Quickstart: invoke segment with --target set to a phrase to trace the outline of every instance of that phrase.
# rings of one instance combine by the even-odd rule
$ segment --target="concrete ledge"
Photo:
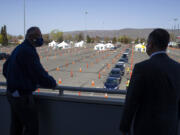
[[[85,96],[81,96],[67,95],[59,96],[58,94],[52,93],[47,93],[41,92],[37,93],[37,91],[34,95],[36,98],[41,99],[53,100],[60,101],[74,102],[93,103],[100,104],[119,105],[124,105],[124,99],[118,98],[109,98],[97,97]],[[6,96],[6,90],[2,89],[0,89],[0,95],[5,96]]]
[[[39,119],[40,135],[120,135],[119,127],[122,111],[123,105],[123,100],[117,99],[111,99],[92,97],[66,96],[59,96],[55,94],[40,93],[36,93],[35,95],[37,103],[39,114]],[[0,90],[0,108],[4,108],[0,110],[0,134],[5,135],[9,135],[10,119],[10,109],[9,104],[7,100],[5,90]]]

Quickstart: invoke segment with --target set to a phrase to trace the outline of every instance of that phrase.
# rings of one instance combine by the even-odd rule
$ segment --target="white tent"
[[[98,44],[95,46],[94,45],[94,50],[96,50],[101,51],[106,50],[106,45],[100,43]]]
[[[138,44],[136,45],[135,46],[135,51],[140,52],[146,52],[146,46],[142,44]]]
[[[47,45],[50,47],[55,47],[57,44],[54,40]]]
[[[81,42],[75,43],[75,47],[83,47],[84,45],[84,41],[79,41]]]
[[[169,42],[168,46],[172,46],[173,47],[177,46],[177,43],[175,42]]]
[[[65,49],[71,48],[71,46],[65,42],[64,41],[62,42],[61,43],[56,46],[63,49]]]
[[[114,45],[112,43],[108,43],[104,45],[107,47],[105,48],[109,49],[114,48]]]

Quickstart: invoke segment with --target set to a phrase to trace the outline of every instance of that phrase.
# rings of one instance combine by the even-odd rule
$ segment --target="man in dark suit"
[[[130,131],[132,124],[133,135],[177,135],[177,131],[180,111],[180,64],[167,56],[166,51],[170,37],[168,32],[163,29],[156,29],[151,32],[148,38],[147,49],[147,53],[150,57],[150,59],[146,60],[135,65],[128,90],[127,91],[126,99],[120,125],[120,129],[123,135],[127,135]]]
[[[7,81],[7,94],[8,100],[10,104],[11,110],[11,122],[10,135],[38,135],[38,113],[36,107],[36,106],[32,93],[36,90],[38,85],[43,86],[41,87],[54,88],[56,85],[56,81],[50,76],[48,74],[44,69],[41,64],[40,61],[36,48],[43,45],[43,40],[42,35],[39,28],[37,27],[31,27],[27,32],[26,37],[24,42],[16,47],[13,51],[11,55],[5,63],[3,69],[3,74],[5,77]]]

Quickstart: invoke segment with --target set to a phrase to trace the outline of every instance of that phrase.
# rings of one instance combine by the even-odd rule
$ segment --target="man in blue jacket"
[[[48,74],[44,69],[41,64],[40,61],[36,48],[43,45],[43,40],[41,32],[39,28],[37,27],[31,27],[27,32],[26,34],[25,41],[21,44],[15,48],[11,55],[5,63],[3,67],[3,74],[5,77],[7,81],[7,90],[8,100],[10,104],[11,110],[11,122],[10,135],[38,135],[38,114],[32,94],[32,92],[36,90],[38,85],[48,88],[55,88],[56,86],[56,81],[50,76]]]

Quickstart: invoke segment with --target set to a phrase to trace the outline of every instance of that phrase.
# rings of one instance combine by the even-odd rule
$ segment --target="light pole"
[[[85,11],[85,32],[84,37],[87,41],[86,37],[87,35],[86,30],[87,32],[87,17],[88,13],[89,12]]]
[[[176,39],[176,31],[177,27],[176,29],[176,23],[178,20],[178,18],[174,18],[175,25],[174,26],[174,34]]]
[[[26,5],[25,0],[24,1],[24,40],[25,38],[26,26]]]

